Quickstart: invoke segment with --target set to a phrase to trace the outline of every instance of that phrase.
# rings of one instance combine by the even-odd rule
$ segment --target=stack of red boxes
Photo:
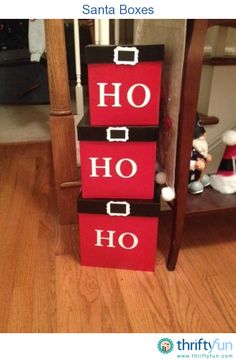
[[[78,127],[78,139],[80,143],[82,193],[78,200],[78,219],[80,239],[80,256],[82,265],[102,267],[121,268],[148,271],[154,271],[156,253],[159,207],[159,195],[154,186],[156,151],[157,147],[162,63],[164,52],[164,45],[140,45],[136,46],[86,46],[86,60],[88,64],[89,112],[80,123]]]

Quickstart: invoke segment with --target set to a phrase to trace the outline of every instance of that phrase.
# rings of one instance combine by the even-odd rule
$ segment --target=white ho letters
[[[135,108],[142,108],[146,106],[149,102],[151,97],[151,93],[149,87],[146,85],[141,83],[137,83],[137,84],[132,85],[127,92],[127,100],[130,105]],[[105,87],[109,84],[107,83],[97,83],[97,84],[99,88],[99,102],[98,107],[109,107],[106,103],[106,97],[112,97],[114,101],[114,102],[111,107],[123,107],[120,103],[120,90],[122,83],[111,83],[114,89],[114,93],[105,93]],[[144,96],[142,102],[138,104],[134,102],[133,95],[137,88],[142,88]]]
[[[114,244],[119,244],[117,245],[124,249],[129,250],[136,248],[139,242],[138,237],[134,234],[130,232],[121,233],[115,241],[114,238],[116,231],[111,230],[107,230],[106,232],[103,230],[95,229],[96,235],[96,241],[95,246],[100,247],[107,246],[105,247],[114,248],[117,246]]]
[[[111,172],[110,161],[113,159],[109,157],[103,157],[100,159],[97,157],[92,157],[88,159],[91,161],[91,172],[90,177],[99,177],[101,176],[97,174],[98,169],[102,169],[103,170],[103,174],[101,177],[112,177]],[[125,159],[121,159],[116,163],[115,167],[115,171],[119,177],[124,178],[130,178],[134,176],[136,174],[137,170],[137,165],[133,160],[124,158]],[[128,164],[130,167],[129,173],[125,174],[122,170],[122,165],[126,165],[124,164]],[[103,160],[102,163],[100,160]],[[98,163],[99,160],[99,164]]]

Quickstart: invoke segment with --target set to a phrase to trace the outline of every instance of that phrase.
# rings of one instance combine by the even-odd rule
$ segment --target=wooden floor
[[[163,214],[161,221],[156,271],[152,273],[80,267],[76,250],[76,226],[59,227],[55,214],[55,196],[53,191],[50,146],[46,143],[36,145],[0,146],[0,332],[182,332],[232,332],[236,330],[235,298],[236,264],[236,214],[232,212],[226,215],[189,218],[186,223],[184,241],[176,271],[168,272],[165,266],[171,222],[170,214]]]

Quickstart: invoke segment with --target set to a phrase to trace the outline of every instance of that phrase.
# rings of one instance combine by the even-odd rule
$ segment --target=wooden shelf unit
[[[203,194],[198,196],[188,194],[187,189],[189,170],[189,159],[192,147],[192,137],[194,128],[200,84],[200,80],[204,53],[204,46],[207,29],[211,26],[218,25],[236,27],[236,19],[210,19],[196,19],[187,21],[186,47],[183,74],[178,132],[175,184],[176,188],[176,197],[172,205],[173,213],[173,217],[170,248],[167,263],[168,270],[173,270],[175,269],[181,244],[184,223],[186,214],[192,216],[212,212],[226,212],[230,210],[236,209],[236,194],[230,195],[224,195],[210,188],[204,190]]]

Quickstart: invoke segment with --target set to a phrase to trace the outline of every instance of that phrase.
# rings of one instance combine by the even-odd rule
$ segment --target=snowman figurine
[[[212,160],[212,156],[208,152],[208,144],[206,138],[206,131],[202,124],[198,113],[196,113],[196,117],[195,124],[193,139],[191,156],[190,165],[189,177],[188,190],[191,194],[198,194],[202,193],[205,187],[210,185],[210,179],[208,175],[203,172],[205,168],[207,163]]]

